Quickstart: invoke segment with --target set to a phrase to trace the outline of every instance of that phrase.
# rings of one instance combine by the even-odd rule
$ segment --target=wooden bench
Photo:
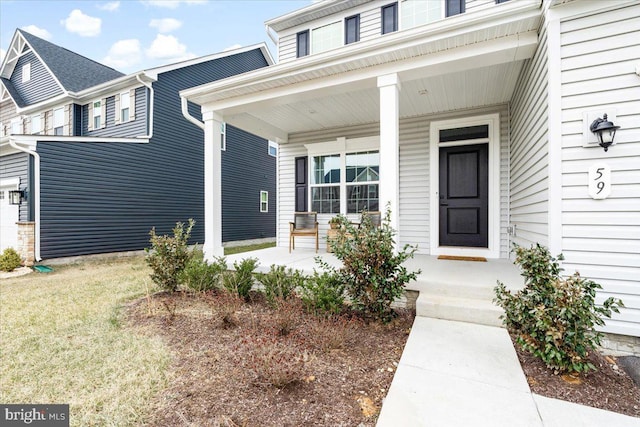
[[[319,229],[317,219],[317,212],[294,212],[294,221],[290,223],[289,253],[293,249],[295,249],[295,236],[304,236],[315,237],[315,244],[316,254],[318,251],[319,246],[318,231]]]

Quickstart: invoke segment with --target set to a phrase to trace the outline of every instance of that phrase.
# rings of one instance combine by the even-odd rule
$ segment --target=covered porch
[[[500,315],[502,310],[491,302],[494,296],[493,290],[498,280],[504,283],[508,289],[515,291],[524,287],[523,279],[517,267],[509,259],[489,259],[485,262],[450,260],[440,259],[436,256],[417,254],[413,258],[406,261],[405,265],[410,271],[421,270],[416,281],[408,283],[406,290],[419,292],[416,302],[416,314],[420,316],[469,322],[494,326],[501,326]],[[321,250],[317,253],[313,249],[299,248],[289,253],[287,247],[276,247],[226,256],[227,265],[232,267],[234,263],[250,257],[258,259],[257,272],[265,273],[269,271],[271,265],[283,265],[289,268],[300,270],[307,276],[313,274],[314,269],[320,270],[314,258],[319,257],[330,265],[339,268],[342,263],[331,253]]]

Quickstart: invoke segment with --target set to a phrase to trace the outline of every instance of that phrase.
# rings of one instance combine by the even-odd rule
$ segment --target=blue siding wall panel
[[[106,97],[106,127],[88,132],[88,109],[93,103],[82,105],[82,131],[84,136],[117,137],[133,137],[147,135],[147,100],[148,90],[144,87],[136,88],[135,107],[135,120],[116,125],[114,124],[115,114],[115,96]]]
[[[29,155],[25,153],[16,153],[0,157],[0,180],[3,180],[13,178],[19,178],[20,180],[19,189],[27,191],[27,198],[26,202],[21,203],[19,211],[19,221],[29,221],[29,204],[32,198],[30,197],[29,190]]]
[[[197,220],[190,243],[204,242],[204,191],[203,131],[183,118],[178,91],[267,65],[259,50],[248,52],[163,73],[154,84],[155,98],[154,135],[149,144],[41,142],[37,145],[41,158],[41,253],[43,258],[49,258],[142,249],[148,246],[148,232],[153,226],[161,234],[170,233],[176,221]],[[257,169],[255,164],[229,158],[224,167],[250,169]],[[136,106],[136,123],[146,115]],[[252,198],[258,212],[259,189]],[[267,156],[267,144],[262,140],[261,150]],[[136,93],[136,104],[145,97]],[[275,162],[269,172],[275,177]],[[125,125],[110,126],[117,129]],[[130,136],[118,133],[113,136]],[[109,126],[99,131],[109,131]],[[250,137],[244,136],[245,140],[252,141]],[[275,192],[269,196],[275,200]]]
[[[38,58],[33,52],[29,52],[18,59],[17,64],[10,79],[11,82],[26,105],[30,105],[53,97],[63,93],[60,87],[49,72]],[[31,79],[27,82],[22,83],[22,66],[27,63],[31,63]]]
[[[223,220],[223,242],[260,238],[275,237],[276,215],[276,158],[268,155],[268,141],[237,128],[227,125],[227,144],[222,156]],[[260,191],[268,191],[269,197],[269,208],[267,213],[260,212]]]

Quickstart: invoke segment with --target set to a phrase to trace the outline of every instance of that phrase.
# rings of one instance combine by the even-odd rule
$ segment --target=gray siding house
[[[126,75],[18,29],[1,69],[0,133],[0,249],[15,247],[27,261],[91,254],[137,250],[148,246],[148,232],[154,225],[159,233],[168,233],[177,221],[196,220],[191,243],[204,242],[204,167],[203,128],[185,119],[178,91],[267,66],[273,63],[264,45],[247,47]],[[222,241],[274,238],[275,234],[275,200],[276,158],[269,141],[225,124],[225,131],[221,141],[225,207]],[[189,103],[184,107],[192,117],[201,120],[200,109]],[[19,204],[9,198],[19,190]]]

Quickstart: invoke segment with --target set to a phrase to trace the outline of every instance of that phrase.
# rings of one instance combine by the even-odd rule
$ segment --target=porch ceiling
[[[518,61],[401,82],[400,99],[400,117],[405,118],[455,110],[507,103],[511,97],[524,61]],[[379,93],[374,81],[370,87],[337,93],[324,94],[320,93],[316,97],[253,110],[224,118],[229,122],[243,124],[252,121],[267,123],[289,134],[378,122],[380,112]]]

